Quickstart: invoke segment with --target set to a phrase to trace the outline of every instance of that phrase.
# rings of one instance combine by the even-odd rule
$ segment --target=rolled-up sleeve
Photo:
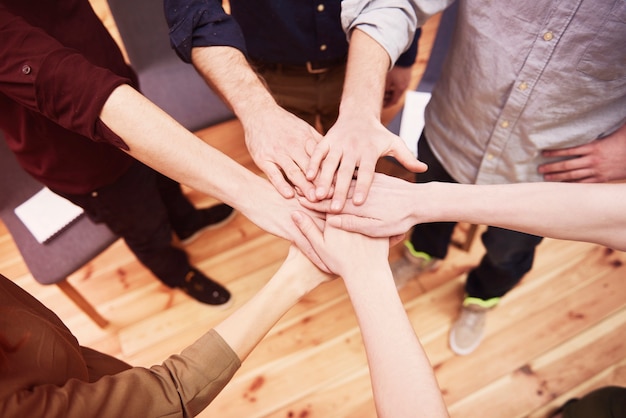
[[[344,30],[348,36],[353,29],[357,28],[367,34],[380,44],[387,52],[393,65],[401,54],[411,46],[417,27],[421,27],[429,17],[441,11],[453,1],[451,0],[342,0],[342,6],[341,19]]]
[[[0,92],[22,106],[37,112],[66,129],[96,140],[106,140],[115,142],[117,138],[100,139],[99,116],[104,104],[114,89],[123,84],[130,84],[130,80],[119,76],[107,69],[94,65],[74,49],[66,48],[42,30],[32,26],[22,19],[0,6],[0,63]]]
[[[161,365],[149,368],[135,367],[110,375],[105,375],[96,381],[89,382],[76,378],[70,378],[64,384],[40,383],[28,387],[4,388],[8,393],[5,397],[0,396],[0,416],[8,418],[19,418],[27,416],[42,416],[76,418],[96,415],[102,418],[133,417],[188,417],[195,416],[205,409],[227,384],[241,365],[240,360],[216,331],[212,330],[178,355],[171,356]],[[59,365],[59,374],[64,372]],[[80,363],[81,358],[73,358]]]
[[[56,315],[14,283],[0,274],[0,334],[8,346],[16,349],[3,351],[3,369],[0,375],[0,418],[47,417],[83,418],[96,416],[100,418],[139,417],[189,417],[198,415],[222,390],[241,366],[239,357],[217,331],[211,329],[179,353],[167,358],[162,364],[149,367],[133,367],[103,353],[80,347],[76,338]]]
[[[191,63],[191,51],[193,47],[219,46],[231,46],[246,54],[245,42],[242,31],[234,18],[224,11],[220,0],[164,0],[165,15],[169,28],[170,43],[172,47],[183,61]]]

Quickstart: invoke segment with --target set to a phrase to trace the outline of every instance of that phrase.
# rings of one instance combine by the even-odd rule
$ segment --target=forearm
[[[432,183],[422,190],[426,193],[416,193],[428,208],[425,221],[463,221],[478,224],[491,225],[554,238],[594,242],[626,251],[626,183],[612,184],[529,183],[494,185],[466,185],[443,183]]]
[[[382,418],[389,417],[399,418],[421,416],[430,418],[447,416],[446,408],[429,361],[412,327],[397,293],[388,263],[382,262],[378,264],[363,265],[353,270],[354,274],[343,277],[359,323],[367,355],[378,416]]]
[[[202,75],[205,80],[222,98],[233,110],[240,120],[245,124],[264,111],[277,105],[275,101],[261,80],[249,64],[241,51],[231,47],[211,46],[213,47],[197,47],[192,49],[192,62],[197,71]]]
[[[202,192],[215,197],[247,213],[254,203],[247,199],[248,192],[258,186],[262,188],[263,180],[216,149],[208,145],[177,122],[131,87],[126,84],[115,89],[105,104],[101,113],[101,119],[109,128],[123,139],[129,147],[129,154],[149,166],[169,177]]]
[[[356,29],[351,33],[347,68],[340,108],[340,118],[354,116],[368,120],[372,118],[379,122],[382,106],[387,72],[390,62],[389,56],[381,45],[363,31]]]
[[[218,325],[215,329],[243,361],[276,323],[279,319],[307,293],[319,284],[319,274],[312,275],[293,262],[295,254],[291,249],[287,260],[263,288],[241,307]]]

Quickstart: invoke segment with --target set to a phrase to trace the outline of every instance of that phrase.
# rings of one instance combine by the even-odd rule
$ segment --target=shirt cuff
[[[169,29],[170,44],[177,54],[184,62],[191,63],[191,52],[193,47],[230,46],[236,48],[246,55],[245,41],[241,30],[235,19],[224,11],[220,1],[194,0],[196,1],[165,0],[165,14]]]
[[[127,78],[118,76],[111,71],[94,65],[78,53],[67,49],[60,49],[49,54],[43,63],[39,72],[36,76],[35,87],[37,106],[41,113],[64,128],[94,140],[111,142],[118,147],[126,148],[124,143],[115,136],[101,136],[100,114],[104,105],[115,88],[123,84],[131,84],[131,80]]]

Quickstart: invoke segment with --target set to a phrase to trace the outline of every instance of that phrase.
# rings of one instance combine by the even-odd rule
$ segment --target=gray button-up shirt
[[[428,18],[445,8],[452,0],[342,0],[341,22],[345,32],[349,35],[352,29],[357,28],[366,33],[380,44],[390,57],[392,67],[397,59],[411,44],[417,27],[423,25]]]
[[[611,134],[626,122],[626,0],[460,0],[458,20],[450,51],[426,112],[426,134],[434,153],[452,176],[459,182],[483,184],[542,181],[542,176],[536,172],[539,165],[548,161],[541,156],[541,150],[563,148],[581,145]]]

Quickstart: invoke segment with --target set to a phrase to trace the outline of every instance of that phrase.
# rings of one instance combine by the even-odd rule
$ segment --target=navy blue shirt
[[[304,65],[307,61],[316,62],[334,61],[347,57],[348,47],[347,37],[341,25],[341,0],[230,0],[231,16],[223,10],[220,0],[165,0],[165,12],[170,30],[170,38],[172,46],[184,61],[191,62],[191,47],[208,46],[231,46],[240,50],[252,60],[267,63],[278,63],[294,65]],[[417,53],[418,30],[411,46],[397,61],[395,65],[410,66],[414,63]]]

